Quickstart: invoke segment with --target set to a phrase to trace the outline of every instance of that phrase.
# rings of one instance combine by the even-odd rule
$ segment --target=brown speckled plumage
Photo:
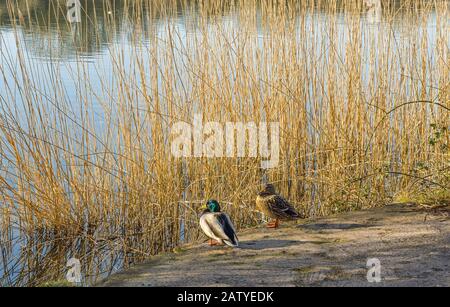
[[[273,219],[288,220],[292,220],[300,218],[300,214],[289,204],[289,202],[275,192],[274,185],[268,184],[258,195],[256,199],[256,205],[257,209],[267,216]]]

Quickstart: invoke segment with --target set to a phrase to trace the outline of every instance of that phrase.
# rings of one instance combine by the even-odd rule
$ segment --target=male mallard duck
[[[220,207],[219,203],[215,200],[208,200],[206,208],[202,213],[200,217],[200,226],[203,231],[210,238],[210,245],[225,244],[232,247],[238,247],[238,239],[236,234],[235,229],[229,217],[226,213],[220,212]],[[213,242],[214,239],[217,242]]]
[[[260,211],[265,215],[276,220],[267,224],[267,228],[277,228],[279,224],[279,220],[292,220],[300,218],[300,214],[290,205],[288,201],[276,193],[274,186],[271,184],[267,184],[263,190],[259,193],[256,199],[256,208]]]

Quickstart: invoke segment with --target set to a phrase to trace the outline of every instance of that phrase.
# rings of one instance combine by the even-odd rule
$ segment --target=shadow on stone
[[[316,224],[299,225],[298,228],[301,228],[309,230],[344,230],[348,229],[365,228],[372,227],[376,225],[363,224],[349,223],[314,223]]]
[[[262,240],[248,241],[240,242],[239,248],[243,249],[256,250],[260,250],[270,248],[279,248],[288,247],[294,245],[303,244],[308,242],[301,241],[287,240],[272,240],[268,239],[270,240]]]

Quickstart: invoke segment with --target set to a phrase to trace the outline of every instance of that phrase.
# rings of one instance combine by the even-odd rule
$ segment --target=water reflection
[[[78,24],[68,24],[66,16],[67,12],[66,1],[37,0],[29,1],[21,1],[1,0],[0,5],[0,34],[17,27],[23,34],[28,51],[35,57],[44,59],[50,55],[55,58],[70,59],[79,56],[90,57],[99,55],[113,43],[136,43],[132,41],[136,33],[140,33],[141,43],[147,43],[150,37],[164,30],[169,21],[183,28],[186,33],[194,33],[198,27],[198,14],[205,14],[210,18],[219,15],[238,22],[233,25],[239,27],[239,8],[246,5],[239,0],[231,1],[229,5],[220,7],[212,11],[199,12],[199,2],[195,0],[177,0],[167,1],[168,5],[154,1],[81,1],[82,7],[81,12],[82,22]],[[392,22],[395,28],[407,27],[409,22],[415,22],[409,17],[405,19],[405,15],[418,10],[413,6],[414,1],[390,1],[382,4],[381,0],[364,0],[360,8],[361,16],[370,24],[383,22],[383,15],[396,10],[395,18]],[[323,16],[327,14],[324,3],[318,2],[313,15]],[[342,14],[351,9],[344,6],[339,10]],[[263,31],[264,25],[259,23],[258,30]]]
[[[34,57],[45,58],[51,54],[53,58],[66,59],[74,58],[77,54],[83,56],[95,55],[102,52],[106,45],[110,44],[118,38],[123,31],[125,8],[122,0],[116,10],[115,2],[113,5],[106,1],[83,1],[82,14],[82,23],[68,24],[66,17],[67,9],[64,1],[57,1],[35,0],[30,3],[29,7],[25,7],[22,1],[15,6],[8,7],[8,1],[1,1],[0,6],[0,24],[5,32],[16,26],[23,34],[27,49]]]
[[[198,1],[185,1],[181,0],[158,3],[154,1],[81,1],[82,6],[81,13],[81,23],[70,24],[67,20],[67,8],[64,1],[35,0],[29,2],[27,6],[21,1],[11,6],[10,0],[2,0],[0,4],[0,33],[16,27],[24,34],[24,39],[27,43],[27,50],[37,58],[45,58],[50,54],[54,57],[62,59],[70,59],[77,55],[86,56],[94,56],[102,53],[111,43],[131,43],[137,32],[144,43],[148,41],[151,36],[156,34],[169,20],[182,27],[186,27],[186,32],[194,32],[198,13]],[[210,13],[211,17],[215,14],[230,14],[231,6],[216,13]]]

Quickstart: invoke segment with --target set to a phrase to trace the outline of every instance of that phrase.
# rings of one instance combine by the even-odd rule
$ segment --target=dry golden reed
[[[1,248],[4,267],[1,285],[39,285],[46,281],[64,278],[66,260],[72,256],[81,260],[86,284],[113,270],[147,259],[150,255],[170,250],[179,244],[200,239],[197,223],[198,213],[209,197],[218,199],[240,229],[260,223],[260,215],[254,211],[255,196],[264,180],[272,181],[284,196],[309,217],[388,204],[398,194],[417,189],[429,191],[449,189],[449,175],[449,5],[448,1],[401,1],[383,4],[380,11],[368,12],[364,1],[259,1],[255,0],[227,1],[104,1],[101,7],[84,0],[83,20],[74,33],[72,26],[64,22],[65,6],[47,2],[48,14],[35,14],[42,1],[7,1],[0,10],[12,19],[17,45],[10,57],[16,59],[15,73],[1,94],[0,127],[0,148]],[[205,121],[227,122],[280,122],[280,162],[277,168],[262,170],[259,158],[175,158],[171,153],[170,127],[181,120],[192,124],[193,113],[202,113]],[[54,42],[54,34],[70,46],[59,46],[39,68],[29,64],[26,44],[43,45]],[[100,53],[105,45],[110,69],[83,60],[86,53]],[[73,64],[63,66],[61,58],[68,54]],[[115,43],[119,35],[126,35],[126,44]],[[62,80],[73,79],[73,88],[68,89]],[[39,70],[44,70],[51,79],[42,80]],[[7,60],[1,70],[4,81]],[[436,18],[430,29],[430,15]],[[182,13],[189,18],[176,19]]]

